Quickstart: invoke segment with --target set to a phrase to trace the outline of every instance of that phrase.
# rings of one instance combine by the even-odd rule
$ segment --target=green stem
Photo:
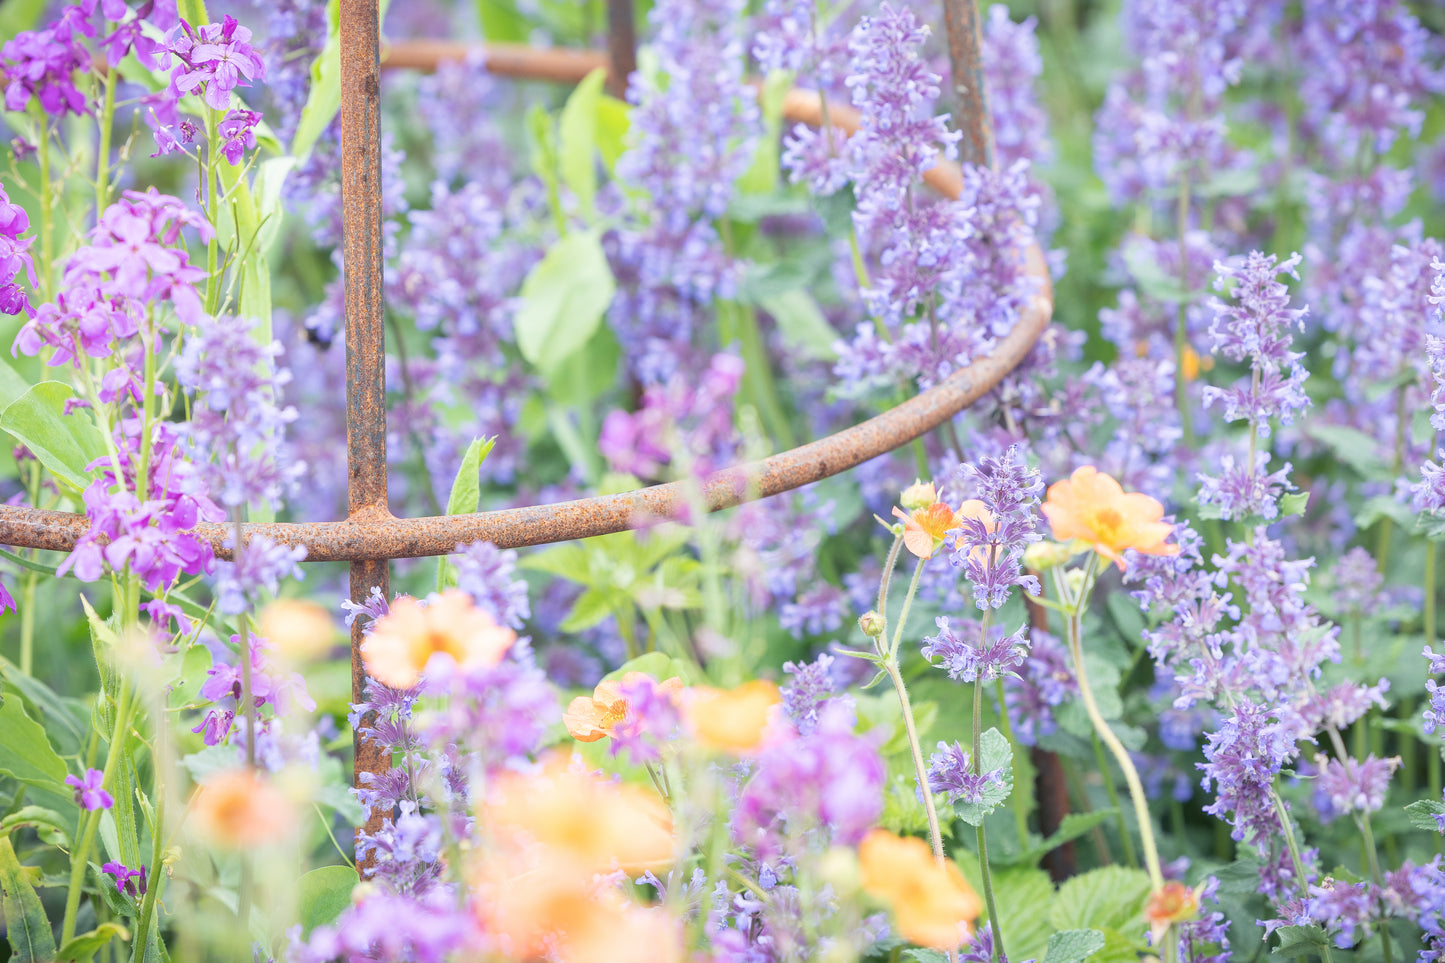
[[[40,113],[37,161],[39,168],[40,194],[40,231],[39,256],[42,264],[40,276],[45,286],[44,292],[37,292],[38,300],[45,301],[54,297],[56,292],[54,276],[53,242],[54,238],[53,215],[54,196],[51,175],[49,148],[50,135],[48,114]]]
[[[1376,888],[1382,916],[1379,928],[1384,963],[1393,963],[1393,956],[1391,942],[1388,932],[1388,915],[1383,895],[1384,883],[1371,825],[1369,812],[1363,812],[1359,821],[1366,847],[1371,876]]]
[[[154,761],[156,777],[156,804],[154,822],[152,827],[153,845],[146,892],[142,902],[137,931],[132,943],[133,948],[132,963],[140,963],[145,959],[154,911],[160,888],[164,885],[165,876],[163,870],[164,844],[163,826],[165,803],[165,793],[160,784],[160,768],[161,762],[158,758]],[[161,727],[157,727],[157,739],[161,738]]]
[[[1302,896],[1309,898],[1307,876],[1291,821],[1276,787],[1272,785],[1270,789],[1270,797],[1282,826],[1283,833],[1300,888]],[[1329,943],[1325,941],[1321,946],[1325,963],[1331,963],[1332,955]]]
[[[34,603],[39,574],[32,571],[26,571],[22,585],[21,630],[19,661],[19,668],[22,673],[28,675],[32,674],[33,668],[34,633]]]
[[[217,172],[215,168],[215,160],[219,147],[218,123],[215,111],[208,106],[206,112],[208,143],[203,173],[206,179],[207,203],[206,212],[213,229],[207,244],[207,287],[206,308],[207,314],[214,314],[219,303],[221,284],[217,276],[218,258],[218,242],[216,233],[220,220],[217,208]]]
[[[1427,540],[1426,546],[1424,577],[1423,629],[1425,634],[1425,646],[1433,646],[1436,636],[1436,591],[1437,577],[1436,572],[1438,544],[1435,540]]]
[[[886,656],[896,662],[902,635],[910,608],[916,593],[923,567],[927,560],[926,558],[919,558],[915,566],[915,570],[906,593],[898,622],[895,628],[891,645]]]
[[[1138,868],[1139,864],[1132,838],[1119,796],[1112,780],[1107,759],[1104,752],[1104,748],[1096,733],[1090,735],[1096,761],[1110,805],[1114,809],[1117,828],[1120,838],[1124,862],[1132,868]]]
[[[976,828],[976,833],[981,879],[989,921],[992,932],[992,960],[996,963],[1005,956],[1002,939],[1000,920],[996,905],[990,870],[984,821],[981,818]],[[976,675],[974,682],[972,731],[973,753],[972,764],[975,775],[982,775],[982,675]],[[990,611],[985,610],[980,638],[986,641]]]
[[[882,572],[876,610],[880,617],[884,619],[884,623],[886,627],[886,612],[888,593],[891,581],[891,576],[896,566],[897,559],[903,543],[901,535],[897,535],[891,547]]]
[[[101,213],[108,207],[109,184],[109,157],[112,139],[113,118],[115,102],[115,90],[119,77],[112,72],[102,80],[105,90],[102,111],[97,119],[98,127],[97,170],[95,183],[96,203],[96,218],[98,223]]]
[[[61,930],[61,945],[75,936],[77,912],[90,855],[100,823],[101,810],[82,812],[78,844],[71,852],[71,871]],[[119,683],[116,712],[103,773],[102,785],[108,790],[112,785],[122,754],[122,748],[128,737],[130,717],[133,706],[134,694],[131,686],[123,677]]]

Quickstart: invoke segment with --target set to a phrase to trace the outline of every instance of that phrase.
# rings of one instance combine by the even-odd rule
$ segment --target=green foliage
[[[521,291],[522,300],[515,322],[518,347],[524,358],[546,375],[554,374],[563,362],[590,340],[612,300],[615,290],[615,283],[597,232],[576,232],[559,239],[524,280]]]
[[[76,809],[70,789],[63,784],[67,774],[67,766],[51,746],[42,727],[27,715],[19,698],[0,698],[0,732],[5,735],[0,741],[0,774],[12,777],[25,785],[29,796],[35,804],[59,812],[72,825]]]
[[[981,735],[982,757],[978,764],[980,772],[991,772],[1002,769],[1004,774],[1002,784],[989,783],[983,791],[981,800],[977,802],[959,799],[954,805],[955,815],[972,826],[979,826],[985,817],[1005,802],[1013,788],[1012,750],[1006,738],[996,729],[990,728]]]
[[[1050,936],[1047,948],[1041,963],[1080,963],[1105,947],[1105,935],[1094,929],[1057,931]]]
[[[1144,911],[1150,888],[1148,876],[1142,871],[1116,866],[1105,866],[1069,879],[1060,888],[1050,910],[1049,921],[1058,930],[1092,929],[1102,933],[1107,943],[1093,959],[1100,961],[1133,961],[1144,947],[1139,936],[1147,930]]]
[[[1439,832],[1439,823],[1435,817],[1440,816],[1445,816],[1445,802],[1432,799],[1420,799],[1404,807],[1405,812],[1409,814],[1411,824],[1416,828],[1435,832]]]
[[[495,445],[497,437],[487,439],[475,438],[469,443],[453,482],[446,510],[448,516],[476,513],[480,508],[480,468]],[[453,586],[457,583],[456,565],[446,556],[439,556],[435,588],[440,591]]]
[[[74,937],[65,943],[58,952],[56,959],[76,963],[88,963],[113,940],[129,941],[131,937],[130,931],[115,922],[105,922],[92,930]]]
[[[76,491],[83,490],[91,481],[86,466],[106,453],[104,440],[92,422],[82,415],[65,415],[65,403],[76,396],[71,386],[55,381],[44,381],[32,387],[5,407],[0,414],[0,428],[30,449],[46,468]]]
[[[1280,942],[1272,951],[1272,955],[1285,957],[1312,956],[1321,956],[1328,951],[1329,941],[1323,929],[1314,924],[1302,926],[1281,926],[1276,932]]]
[[[0,908],[3,912],[12,963],[49,963],[56,958],[56,949],[53,935],[42,905],[34,887],[36,873],[20,864],[8,836],[0,836]],[[0,725],[0,731],[7,731]]]
[[[350,903],[352,891],[358,883],[356,871],[347,866],[326,866],[311,871],[302,876],[299,883],[299,901],[300,921],[304,935],[308,935],[317,926],[333,923]]]
[[[596,68],[571,93],[560,115],[557,133],[561,181],[568,186],[577,200],[580,214],[585,223],[595,219],[595,199],[597,188],[596,162],[600,104],[607,73],[606,68]]]

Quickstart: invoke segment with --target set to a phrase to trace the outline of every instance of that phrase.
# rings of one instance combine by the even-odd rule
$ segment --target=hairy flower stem
[[[984,822],[981,818],[976,828],[976,837],[981,878],[992,936],[992,960],[996,963],[1005,955],[1002,940],[1000,921],[996,906],[990,871]],[[982,723],[983,679],[980,673],[975,676],[972,713],[972,767],[975,775],[982,775]],[[981,623],[980,639],[987,639],[991,610],[985,610]]]
[[[75,934],[77,913],[85,875],[89,865],[89,858],[100,824],[101,810],[88,810],[81,813],[77,844],[71,852],[71,871],[61,930],[60,944],[64,946]],[[134,692],[128,681],[120,677],[115,717],[103,772],[102,786],[108,790],[112,787],[130,728],[130,721],[134,700]]]
[[[995,679],[995,691],[999,709],[999,718],[1003,733],[1010,746],[1014,758],[1019,758],[1022,754],[1022,748],[1015,735],[1010,716],[1005,703],[1005,695],[1002,678]],[[1028,801],[1024,793],[1016,791],[1010,794],[1010,803],[1015,815],[1016,826],[1021,843],[1028,838]]]
[[[1277,786],[1272,784],[1269,791],[1271,800],[1281,824],[1284,837],[1299,884],[1302,895],[1305,899],[1309,898],[1307,875],[1294,831],[1282,798],[1278,792]],[[1332,963],[1332,955],[1329,943],[1327,939],[1321,946],[1324,963]]]
[[[40,300],[51,300],[57,295],[54,275],[53,238],[54,234],[53,215],[54,196],[51,174],[49,146],[50,132],[48,115],[41,108],[37,128],[39,134],[37,156],[40,197],[40,225],[39,258],[41,262],[40,278],[45,287],[43,292],[36,292]]]
[[[1108,774],[1108,763],[1104,753],[1104,747],[1096,732],[1091,737],[1091,743],[1095,754],[1096,764],[1102,777],[1102,781],[1110,806],[1115,810],[1115,819],[1120,840],[1124,863],[1133,868],[1138,868],[1139,864],[1132,837],[1117,790]]]
[[[105,89],[102,109],[97,119],[98,131],[95,190],[96,196],[96,218],[98,223],[101,213],[108,207],[109,187],[109,160],[112,138],[113,118],[115,103],[115,89],[119,81],[118,74],[108,74],[102,82]]]
[[[1388,931],[1389,914],[1384,895],[1384,882],[1372,829],[1369,812],[1362,812],[1358,820],[1363,836],[1371,877],[1376,888],[1377,898],[1381,914],[1379,929],[1384,963],[1393,963],[1392,946]]]
[[[1154,892],[1164,886],[1161,865],[1153,832],[1147,801],[1139,775],[1126,749],[1104,719],[1094,699],[1085,668],[1082,649],[1082,617],[1096,578],[1098,558],[1091,551],[1084,564],[1085,578],[1075,597],[1070,598],[1061,573],[1055,568],[1055,583],[1067,612],[1067,639],[1083,704],[1098,736],[1110,750],[1124,775],[1135,810],[1147,870]]]

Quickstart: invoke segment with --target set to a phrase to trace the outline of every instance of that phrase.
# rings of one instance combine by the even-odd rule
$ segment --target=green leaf
[[[202,784],[209,780],[214,774],[236,768],[241,763],[241,757],[236,747],[224,744],[218,744],[184,756],[180,761],[196,783]]]
[[[8,363],[0,359],[0,411],[7,407],[30,389],[31,385],[27,379],[19,373]]]
[[[515,0],[477,0],[477,10],[483,37],[490,42],[515,43],[525,43],[529,40],[530,23],[518,10]]]
[[[613,589],[588,588],[575,601],[566,618],[559,627],[561,632],[580,632],[597,625],[616,612]]]
[[[72,824],[68,822],[55,810],[38,806],[27,805],[0,820],[0,836],[7,835],[17,828],[26,827],[33,828],[41,839],[48,844],[65,848],[69,847]]]
[[[1417,534],[1421,534],[1429,540],[1438,542],[1445,539],[1445,515],[1429,512],[1419,514],[1415,521],[1414,529]]]
[[[521,568],[544,572],[584,584],[590,584],[591,576],[590,558],[585,548],[577,544],[562,544],[523,557],[519,563]]]
[[[93,930],[73,937],[60,948],[57,959],[71,963],[89,963],[98,952],[106,947],[113,939],[118,938],[123,942],[129,941],[131,934],[125,927],[113,922],[105,922]]]
[[[989,728],[981,737],[981,759],[978,765],[981,772],[988,773],[1003,770],[1003,784],[989,783],[982,792],[982,799],[978,802],[959,800],[954,804],[955,815],[974,826],[980,825],[985,817],[1006,801],[1013,788],[1012,750],[1006,738],[995,728]]]
[[[702,680],[697,679],[694,670],[685,663],[661,652],[650,652],[630,660],[603,677],[604,681],[612,681],[619,680],[629,672],[642,672],[660,683],[677,676],[688,686]]]
[[[595,216],[595,197],[597,189],[596,159],[597,143],[598,107],[608,69],[600,67],[590,72],[570,94],[561,112],[558,124],[559,155],[561,181],[570,188],[578,200],[580,213],[584,220],[590,223]]]
[[[1143,871],[1116,866],[1105,866],[1072,878],[1060,886],[1049,919],[1058,930],[1081,929],[1114,930],[1123,933],[1143,932],[1145,928],[1143,912],[1150,888],[1149,876]]]
[[[322,867],[311,871],[302,876],[299,882],[299,911],[303,935],[308,935],[316,926],[329,924],[335,921],[350,904],[352,891],[358,882],[357,873],[349,867],[343,865]]]
[[[91,481],[85,466],[106,454],[105,443],[92,422],[84,416],[64,415],[65,402],[75,396],[71,386],[55,381],[46,381],[35,385],[6,407],[0,415],[0,430],[6,431],[32,451],[53,474],[77,490],[83,490]]]
[[[936,949],[916,947],[910,947],[903,951],[903,958],[918,963],[947,963],[948,958],[946,954]]]
[[[598,99],[596,122],[596,142],[597,148],[609,173],[613,171],[619,158],[625,150],[626,138],[630,125],[630,106],[624,101],[604,94]]]
[[[88,708],[78,699],[60,696],[44,683],[25,673],[7,659],[0,655],[0,679],[20,693],[35,710],[34,718],[43,726],[61,755],[79,755],[90,732],[90,717]]]
[[[1379,438],[1358,429],[1342,425],[1312,424],[1308,430],[1310,436],[1328,448],[1339,460],[1347,465],[1364,479],[1377,479],[1392,475],[1381,454],[1381,442]]]
[[[1272,955],[1283,956],[1322,955],[1322,950],[1326,950],[1330,944],[1324,930],[1316,924],[1303,926],[1282,926],[1276,932],[1280,938],[1280,944],[1272,950]]]
[[[761,299],[760,305],[774,320],[788,345],[801,350],[806,356],[821,360],[831,360],[837,357],[834,347],[840,336],[829,323],[812,296],[804,290],[795,289]]]
[[[1440,824],[1437,820],[1436,816],[1445,816],[1445,804],[1438,800],[1422,799],[1405,806],[1405,812],[1409,814],[1411,823],[1414,827],[1435,832],[1440,832]]]
[[[340,58],[339,3],[335,0],[328,3],[328,34],[323,50],[311,66],[311,84],[307,101],[302,111],[290,150],[292,156],[304,161],[337,114],[340,106]]]
[[[235,310],[239,317],[254,319],[259,323],[252,329],[252,336],[259,344],[268,344],[272,341],[270,271],[265,249],[262,244],[261,214],[250,185],[244,178],[245,166],[222,163],[216,168],[228,202],[221,205],[217,236],[221,249],[230,253],[233,259],[233,283],[239,287]],[[267,235],[274,239],[283,217],[279,204],[280,182],[268,187],[276,192],[277,205],[267,225]],[[273,181],[284,180],[284,171],[280,178],[272,177]]]
[[[1281,517],[1285,517],[1302,514],[1307,510],[1310,494],[1306,490],[1284,494],[1279,501],[1279,513]]]
[[[737,191],[742,194],[770,194],[777,185],[779,170],[779,156],[784,98],[793,85],[793,72],[774,69],[764,80],[759,96],[764,132],[756,143],[756,149],[749,167],[737,181]]]
[[[480,499],[480,486],[479,473],[481,465],[496,443],[496,437],[485,439],[475,438],[469,444],[453,482],[446,512],[448,516],[478,512]],[[436,583],[438,592],[457,584],[456,566],[446,555],[439,556]]]
[[[559,239],[528,275],[521,287],[521,302],[515,325],[518,347],[524,358],[545,373],[555,370],[561,362],[587,343],[597,329],[615,293],[615,283],[596,232],[576,232]]]
[[[1080,963],[1104,947],[1105,939],[1104,933],[1091,929],[1075,929],[1056,932],[1050,936],[1046,952],[1041,963]]]
[[[18,698],[0,698],[0,734],[0,772],[43,792],[34,801],[63,813],[74,808],[71,791],[63,784],[67,774],[66,765],[51,746],[42,727],[28,716]],[[68,805],[56,805],[55,796]]]
[[[1382,518],[1389,518],[1405,530],[1412,530],[1416,523],[1416,515],[1407,505],[1397,500],[1392,495],[1378,495],[1365,500],[1355,515],[1354,520],[1356,527],[1362,529],[1367,528]]]
[[[26,868],[20,865],[8,837],[0,837],[0,907],[6,926],[6,934],[11,950],[11,963],[51,963],[56,957],[54,938],[40,900],[31,882]]]
[[[1196,293],[1184,289],[1178,277],[1169,275],[1153,256],[1152,248],[1137,244],[1125,244],[1122,251],[1126,267],[1139,290],[1153,299],[1170,303],[1191,302],[1196,299]]]

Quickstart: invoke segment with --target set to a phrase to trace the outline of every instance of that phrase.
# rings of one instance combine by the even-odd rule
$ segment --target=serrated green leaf
[[[546,374],[555,370],[559,364],[587,343],[597,329],[615,293],[615,283],[596,232],[575,232],[558,240],[524,280],[515,325],[518,347],[524,358]]]
[[[1013,788],[1012,750],[1006,738],[995,727],[983,732],[980,743],[982,751],[979,766],[980,772],[989,773],[1001,770],[1003,774],[1002,783],[989,782],[983,790],[981,800],[977,802],[960,799],[954,803],[955,816],[974,826],[980,825],[985,817],[1005,802]]]
[[[1272,955],[1281,956],[1321,955],[1321,950],[1329,946],[1328,938],[1323,929],[1317,925],[1311,924],[1306,926],[1286,926],[1278,928],[1276,932],[1280,940],[1279,945],[1272,950]]]
[[[1391,474],[1382,456],[1380,438],[1360,430],[1343,425],[1325,424],[1312,424],[1308,430],[1309,436],[1324,445],[1340,461],[1347,465],[1364,479],[1374,479]]]
[[[351,903],[351,893],[359,881],[356,872],[347,866],[328,866],[312,870],[301,877],[299,884],[298,900],[300,921],[304,935],[308,935],[317,926],[333,923]]]
[[[562,577],[575,582],[590,584],[591,572],[590,556],[582,546],[577,544],[563,544],[524,556],[519,563],[521,568],[544,572]]]
[[[104,441],[91,419],[81,414],[70,416],[64,414],[64,404],[75,396],[70,385],[55,381],[44,381],[32,387],[6,407],[0,415],[0,427],[30,449],[46,468],[77,491],[84,489],[91,481],[86,466],[106,453]]]
[[[1051,922],[1060,930],[1077,929],[1115,930],[1124,933],[1142,932],[1146,929],[1143,913],[1150,889],[1149,877],[1144,871],[1115,866],[1105,866],[1072,878],[1060,887],[1050,915]]]
[[[603,85],[607,76],[607,69],[600,67],[590,72],[573,90],[562,109],[558,123],[560,180],[570,188],[577,200],[583,221],[591,222],[595,215],[595,199],[597,188],[596,164],[598,111]]]
[[[73,963],[89,963],[99,951],[103,949],[114,939],[119,939],[123,942],[130,940],[131,934],[125,927],[113,922],[105,922],[89,932],[75,936],[62,946],[57,955],[57,960]]]
[[[1409,506],[1388,495],[1378,495],[1365,500],[1355,515],[1354,520],[1356,527],[1362,529],[1369,527],[1382,518],[1389,518],[1406,530],[1414,530],[1416,516]]]
[[[1278,508],[1280,517],[1286,517],[1303,514],[1307,509],[1310,493],[1305,491],[1298,491],[1283,495],[1279,500]]]
[[[1423,799],[1412,803],[1404,807],[1405,812],[1409,814],[1411,823],[1414,827],[1440,833],[1440,823],[1436,817],[1445,816],[1445,804],[1438,800]]]
[[[785,341],[791,346],[800,350],[809,357],[821,360],[830,360],[836,358],[834,346],[840,338],[828,321],[812,296],[804,290],[795,289],[761,299],[759,304],[774,320]]]
[[[610,615],[615,614],[613,591],[596,588],[589,588],[580,595],[559,627],[560,631],[571,633],[584,631],[602,622]]]
[[[945,953],[935,949],[916,947],[910,947],[902,951],[903,959],[914,961],[914,963],[947,963],[948,957]]]
[[[0,907],[6,926],[6,937],[11,949],[11,963],[51,963],[56,957],[55,941],[41,902],[29,878],[26,868],[21,866],[8,837],[0,837]],[[0,731],[9,731],[0,726]]]
[[[1105,936],[1101,931],[1090,929],[1076,929],[1057,932],[1050,936],[1047,949],[1041,963],[1080,963],[1105,947]]]

